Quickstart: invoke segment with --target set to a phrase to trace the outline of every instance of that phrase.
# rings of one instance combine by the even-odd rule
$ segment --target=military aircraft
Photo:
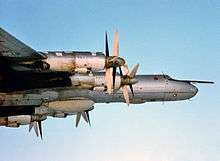
[[[210,81],[184,80],[180,80],[174,79],[167,75],[137,75],[139,64],[135,65],[129,72],[129,70],[124,59],[119,56],[119,39],[118,32],[115,33],[112,55],[110,57],[107,32],[105,38],[105,53],[101,52],[66,51],[56,51],[40,52],[33,49],[14,37],[0,27],[0,126],[13,127],[18,127],[21,125],[29,125],[29,131],[34,127],[36,135],[42,137],[42,121],[46,120],[48,116],[55,117],[64,118],[70,115],[76,115],[76,128],[78,125],[81,117],[90,125],[89,111],[94,110],[94,103],[101,103],[124,102],[128,104],[139,104],[147,102],[160,101],[176,101],[189,99],[196,95],[198,90],[194,83],[215,83]],[[119,73],[116,72],[118,67]]]

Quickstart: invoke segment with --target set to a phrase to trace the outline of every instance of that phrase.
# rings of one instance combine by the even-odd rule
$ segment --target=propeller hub
[[[115,67],[119,67],[124,65],[125,64],[125,60],[123,58],[115,56],[111,56],[107,58],[106,61],[106,67],[108,68]]]
[[[126,77],[122,77],[121,80],[121,85],[132,85],[137,83],[139,81],[135,78],[129,78],[127,75]]]

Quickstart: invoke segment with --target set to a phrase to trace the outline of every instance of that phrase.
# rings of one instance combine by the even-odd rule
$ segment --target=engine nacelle
[[[0,118],[0,126],[13,127],[19,127],[21,125],[27,125],[34,121],[41,121],[46,119],[46,116],[39,116],[23,115],[19,115],[17,116],[1,117]]]
[[[75,74],[75,75],[70,77],[73,86],[75,86],[77,88],[92,89],[100,91],[100,90],[104,91],[106,90],[106,86],[105,73],[95,73],[91,74]],[[121,84],[121,80],[120,76],[117,75],[116,77],[115,84],[115,89],[119,89]]]
[[[98,53],[84,52],[68,52],[58,51],[56,52],[52,52],[44,53],[47,55],[47,59],[43,60],[45,62],[48,64],[49,64],[50,68],[49,69],[53,71],[67,71],[77,73],[87,73],[90,71],[99,71],[104,69],[105,68],[106,58],[105,60],[105,55],[102,53],[96,52]]]
[[[56,112],[51,115],[52,116],[58,118],[66,118],[67,116],[67,114],[63,112]]]
[[[49,102],[47,106],[48,106],[49,110],[51,111],[51,115],[53,116],[62,117],[66,117],[62,115],[65,114],[74,114],[78,112],[85,111],[91,109],[92,106],[93,108],[94,102],[91,100],[86,99],[82,99],[78,98],[80,99],[74,100],[59,101]]]
[[[94,88],[95,84],[95,77],[93,75],[83,74],[75,74],[75,75],[70,77],[71,81],[73,86],[77,87],[77,88],[90,89]]]
[[[20,115],[18,116],[12,116],[8,117],[8,122],[9,124],[14,123],[16,123],[20,125],[25,125],[30,124],[31,120],[32,119],[30,115]]]

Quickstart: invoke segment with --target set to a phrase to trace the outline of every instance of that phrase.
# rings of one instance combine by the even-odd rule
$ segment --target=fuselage
[[[189,83],[171,80],[166,79],[163,75],[139,75],[135,77],[138,81],[139,82],[134,85],[133,86],[134,92],[134,96],[132,96],[131,92],[129,92],[130,100],[131,98],[131,103],[142,103],[147,102],[168,101],[176,101],[189,99],[196,95],[198,91],[197,87]],[[95,101],[96,102],[101,102],[99,103],[108,102],[124,102],[123,94],[121,88],[120,90],[111,95],[102,92],[96,91],[91,92],[91,95]]]
[[[48,88],[29,90],[7,93],[1,93],[1,106],[15,106],[17,105],[22,106],[32,105],[36,106],[40,106],[44,102],[62,101],[69,100],[77,100],[78,98],[82,98],[94,101],[94,103],[101,103],[120,102],[124,102],[123,94],[121,89],[117,90],[112,94],[108,94],[104,87],[96,89],[96,88],[92,89],[78,88],[72,86],[70,87]],[[134,98],[131,94],[131,92],[129,92],[131,103],[140,103],[156,101],[176,101],[189,99],[196,95],[198,89],[193,85],[189,83],[179,81],[171,80],[162,75],[137,75],[136,77],[139,82],[133,85],[134,93]],[[104,75],[102,80],[101,78],[97,78],[101,81],[104,81]]]
[[[48,88],[35,89],[6,93],[0,93],[0,126],[17,127],[21,125],[25,125],[29,124],[34,121],[45,120],[49,116],[55,117],[59,117],[63,118],[69,115],[79,114],[83,112],[92,110],[94,108],[93,104],[98,103],[125,102],[121,88],[112,94],[108,94],[106,90],[100,86],[99,88],[88,89],[84,88],[80,88],[73,86],[68,87]],[[130,103],[133,104],[138,104],[146,102],[167,101],[177,101],[182,100],[189,99],[196,95],[198,90],[195,86],[191,84],[186,82],[176,81],[171,79],[167,76],[159,75],[139,75],[135,78],[139,81],[133,85],[134,93],[134,97],[129,91]],[[100,83],[104,82],[104,77],[100,75],[94,77],[94,79]]]

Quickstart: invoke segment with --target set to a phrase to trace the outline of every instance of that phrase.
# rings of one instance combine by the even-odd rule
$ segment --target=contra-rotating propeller
[[[126,103],[127,103],[128,106],[130,102],[129,98],[128,89],[128,87],[129,87],[132,93],[132,94],[134,98],[134,94],[133,87],[132,85],[137,83],[139,81],[135,78],[139,65],[140,64],[136,64],[132,69],[129,73],[129,71],[127,65],[123,66],[122,70],[120,66],[119,68],[121,79],[121,86],[123,91],[123,95]],[[124,76],[123,74],[124,71]],[[123,68],[123,72],[122,71]]]
[[[43,138],[42,129],[42,125],[41,121],[34,121],[30,123],[29,126],[29,133],[34,126],[34,130],[38,138],[39,135],[39,131],[40,132],[40,136],[42,140]]]
[[[87,111],[77,112],[76,121],[76,126],[77,128],[80,121],[82,115],[83,118],[86,122],[87,124],[88,122],[91,127],[89,112],[91,110],[85,110]]]
[[[117,31],[116,30],[114,37],[113,45],[113,49],[112,56],[109,55],[108,38],[107,33],[106,31],[105,40],[105,52],[106,56],[105,79],[107,87],[107,90],[110,95],[115,86],[115,80],[117,67],[120,67],[125,65],[125,60],[123,58],[119,57],[119,35]]]

